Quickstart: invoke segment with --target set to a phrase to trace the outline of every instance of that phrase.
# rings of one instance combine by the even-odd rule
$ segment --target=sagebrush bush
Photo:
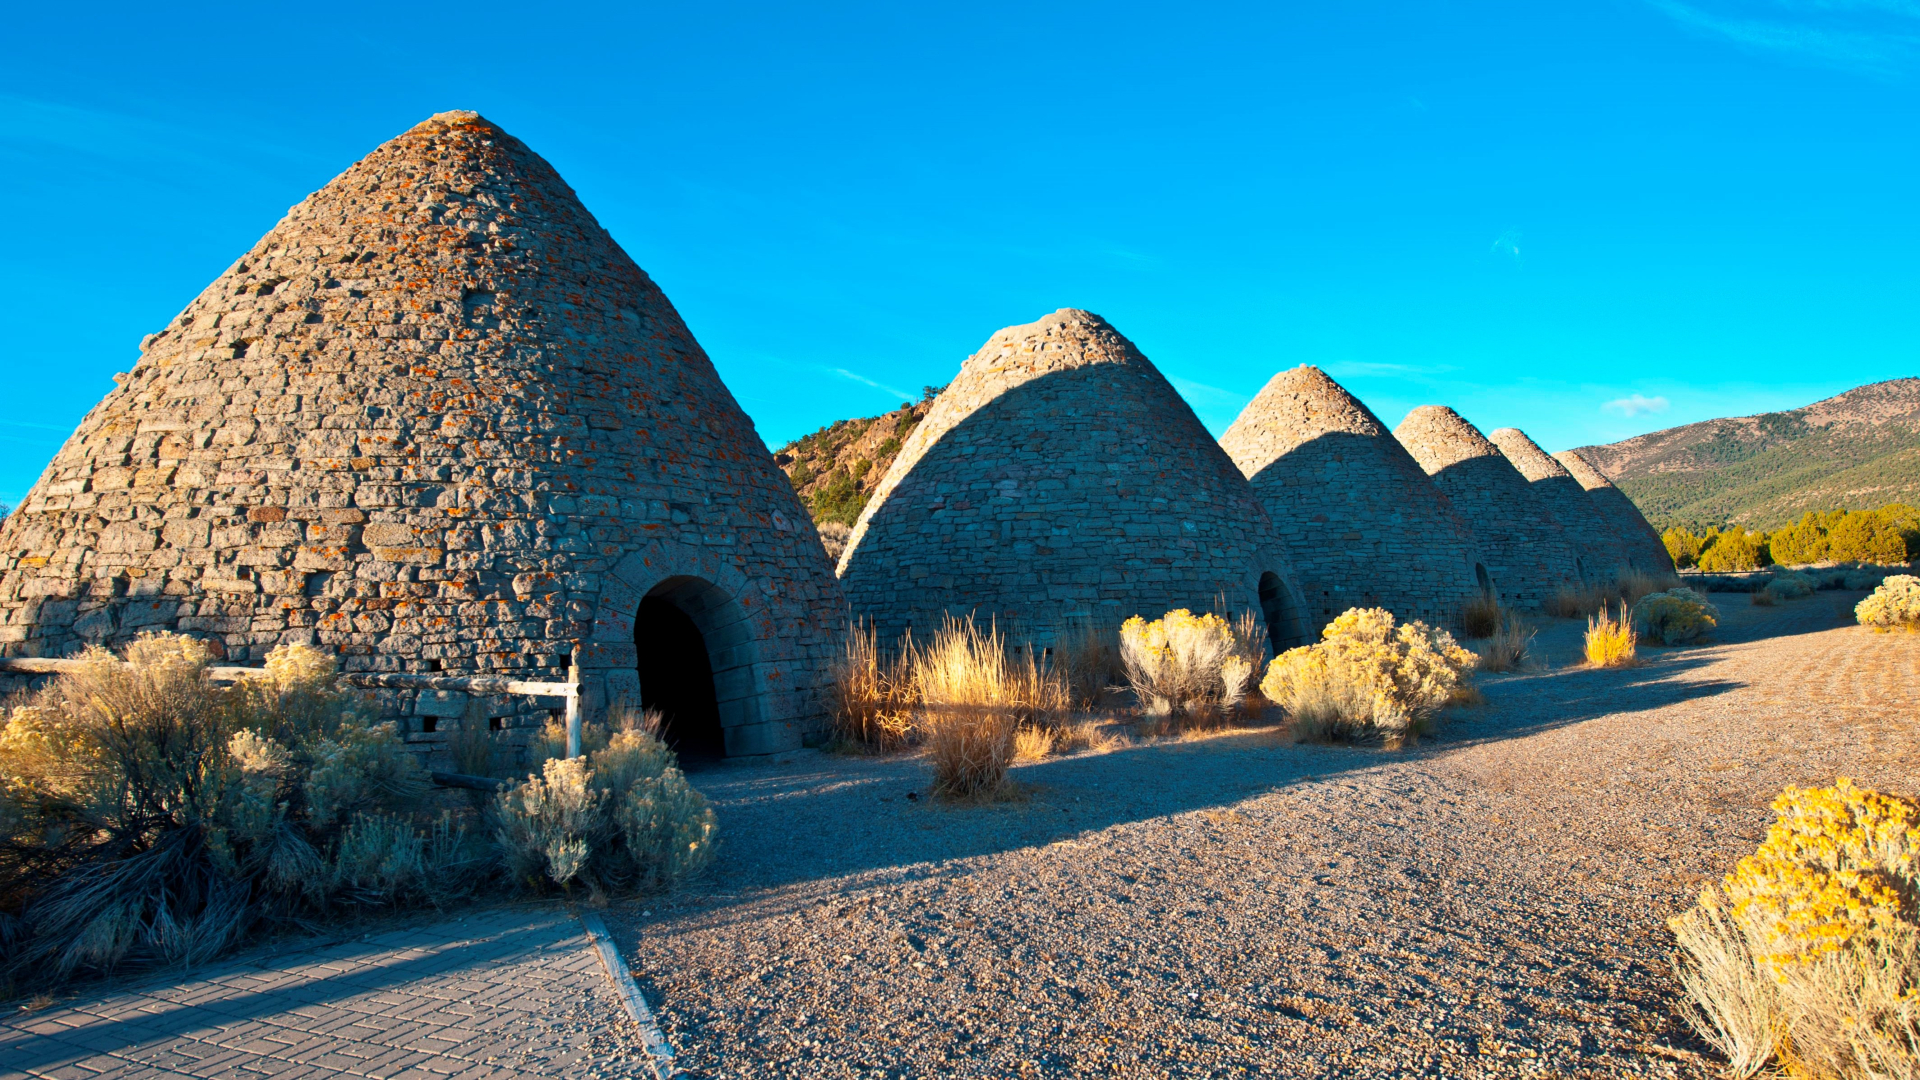
[[[1776,1059],[1791,1075],[1845,1078],[1913,1077],[1920,1069],[1920,927],[1914,911],[1920,896],[1920,801],[1861,789],[1842,777],[1831,788],[1788,788],[1774,803],[1776,818],[1761,846],[1721,882],[1702,891],[1697,906],[1669,922],[1682,951],[1675,958],[1677,976],[1689,996],[1687,1016],[1701,1036],[1727,1056],[1736,1076],[1750,1076]]]
[[[1462,688],[1475,664],[1475,654],[1459,646],[1448,632],[1417,621],[1398,626],[1388,610],[1353,608],[1324,627],[1321,642],[1288,651],[1271,661],[1259,686],[1263,694],[1290,714],[1297,738],[1380,740],[1393,747],[1417,736],[1420,727]]]
[[[1843,588],[1852,591],[1877,588],[1890,575],[1884,570],[1862,568],[1847,571],[1843,580]]]
[[[1210,718],[1232,709],[1244,698],[1266,653],[1265,637],[1252,619],[1233,622],[1211,613],[1196,616],[1186,609],[1177,609],[1152,622],[1135,615],[1120,628],[1120,652],[1124,670],[1142,709],[1151,717]]]
[[[195,638],[158,634],[142,636],[126,648],[123,662],[99,647],[10,712],[0,736],[0,936],[14,940],[4,960],[7,976],[33,985],[127,966],[204,961],[238,941],[256,924],[300,919],[333,907],[435,900],[470,888],[489,860],[452,822],[417,820],[428,779],[390,724],[376,723],[335,687],[333,659],[306,646],[283,646],[270,653],[264,671],[231,687],[217,687],[206,677],[211,655]]]
[[[1856,619],[1861,624],[1883,632],[1896,628],[1903,628],[1909,631],[1920,631],[1920,577],[1909,575],[1892,575],[1883,579],[1873,593],[1858,603],[1855,608]]]
[[[1635,625],[1640,634],[1662,645],[1682,644],[1697,640],[1717,626],[1719,611],[1701,594],[1689,588],[1676,588],[1646,596],[1633,609]]]
[[[1786,571],[1775,574],[1765,585],[1763,591],[1782,601],[1800,599],[1813,594],[1819,588],[1819,580],[1812,575],[1797,571]]]
[[[947,797],[993,796],[1001,791],[1015,748],[1015,734],[1023,725],[1055,730],[1071,705],[1064,679],[1042,667],[1031,647],[1016,657],[995,626],[982,632],[972,620],[947,619],[928,648],[915,655],[913,669],[920,705],[916,724],[934,771],[933,793]]]
[[[1584,655],[1589,665],[1599,668],[1629,667],[1637,663],[1637,634],[1629,617],[1626,603],[1622,602],[1617,612],[1604,608],[1589,617],[1587,630],[1584,639]]]
[[[593,892],[665,889],[701,871],[712,859],[718,823],[705,798],[687,782],[674,753],[652,732],[637,724],[613,732],[595,724],[597,749],[578,758],[551,757],[541,763],[541,773],[498,795],[493,808],[494,834],[514,879],[529,888],[571,887],[577,880]]]

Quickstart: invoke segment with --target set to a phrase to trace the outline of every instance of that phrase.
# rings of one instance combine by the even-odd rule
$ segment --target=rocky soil
[[[634,970],[687,1068],[704,1077],[1136,1076],[1714,1076],[1710,1054],[1676,1018],[1664,920],[1761,837],[1780,787],[1850,775],[1867,785],[1910,790],[1920,742],[1913,715],[1920,635],[1875,635],[1843,623],[1858,595],[1828,593],[1766,609],[1727,594],[1718,645],[1649,651],[1645,667],[1609,673],[1574,669],[1580,626],[1550,623],[1537,641],[1551,667],[1482,680],[1488,704],[1456,713],[1437,736],[1409,752],[1293,745],[1274,727],[1142,744],[1019,767],[1020,800],[985,807],[930,804],[921,761],[812,755],[784,766],[722,767],[695,777],[720,809],[727,844],[714,874],[686,893],[609,912]]]

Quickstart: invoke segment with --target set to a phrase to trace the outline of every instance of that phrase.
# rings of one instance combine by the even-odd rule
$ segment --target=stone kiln
[[[1521,608],[1540,609],[1560,586],[1578,586],[1581,582],[1574,551],[1560,524],[1539,504],[1528,483],[1493,443],[1452,409],[1442,406],[1421,406],[1409,413],[1394,434],[1473,528],[1479,550],[1490,560],[1488,568],[1504,604]]]
[[[1488,437],[1527,480],[1537,500],[1558,520],[1574,547],[1582,578],[1595,583],[1612,580],[1630,561],[1618,528],[1601,514],[1582,485],[1562,465],[1517,428],[1501,428],[1490,433]]]
[[[1473,533],[1428,475],[1371,411],[1318,368],[1304,365],[1275,375],[1226,432],[1220,443],[1250,482],[1273,522],[1297,574],[1315,627],[1354,606],[1382,606],[1402,619],[1421,619],[1437,625],[1455,625],[1465,604],[1483,592],[1478,579],[1489,572],[1474,548]]]
[[[1154,618],[1175,607],[1261,611],[1278,647],[1302,643],[1309,632],[1290,569],[1268,519],[1243,476],[1157,369],[1103,318],[1064,308],[1032,324],[1001,329],[965,364],[903,447],[855,526],[839,570],[856,614],[873,617],[884,642],[910,627],[922,640],[947,614],[995,619],[1017,636],[1042,641],[1074,619],[1114,622],[1135,614]]]
[[[141,360],[84,420],[0,533],[0,648],[6,656],[60,655],[156,629],[207,637],[232,662],[256,661],[279,642],[312,642],[341,654],[348,670],[562,676],[577,645],[587,710],[621,700],[665,706],[683,747],[746,755],[792,748],[825,723],[822,689],[846,606],[806,511],[666,296],[602,229],[546,161],[473,112],[440,113],[382,146],[300,204],[166,327],[143,342]],[[544,716],[478,716],[459,695],[394,693],[383,707],[420,717],[408,729],[418,739],[445,715],[509,726]]]
[[[1557,459],[1587,492],[1598,512],[1611,523],[1621,541],[1629,566],[1644,573],[1669,574],[1674,572],[1672,559],[1658,533],[1628,497],[1616,487],[1604,473],[1576,450],[1569,450],[1556,455]]]

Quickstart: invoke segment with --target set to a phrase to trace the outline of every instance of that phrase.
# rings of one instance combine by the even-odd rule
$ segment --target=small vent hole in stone
[[[422,719],[421,730],[425,733],[434,733],[437,729],[438,717],[427,717]]]
[[[489,731],[498,732],[504,730],[504,718],[500,717],[491,717],[488,721]]]

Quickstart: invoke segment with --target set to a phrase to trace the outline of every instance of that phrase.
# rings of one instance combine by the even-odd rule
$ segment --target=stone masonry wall
[[[1674,572],[1672,559],[1658,533],[1628,497],[1616,487],[1602,471],[1577,450],[1567,450],[1555,457],[1585,489],[1599,513],[1611,522],[1621,540],[1629,565],[1644,573],[1669,574]]]
[[[822,683],[847,609],[809,519],[757,434],[664,294],[602,230],[548,163],[474,113],[442,113],[385,144],[299,205],[142,348],[140,361],[86,417],[0,532],[0,651],[7,655],[69,655],[88,643],[118,644],[147,629],[205,637],[229,662],[256,662],[280,642],[309,642],[339,653],[350,671],[495,672],[558,680],[578,644],[590,710],[639,694],[632,623],[641,597],[658,585],[696,578],[713,586],[701,613],[733,754],[785,749],[825,723]],[[438,695],[386,694],[385,704],[422,737],[425,717],[463,714],[467,703]],[[541,721],[547,702],[514,704],[515,724]]]
[[[1065,308],[1033,324],[1002,329],[966,363],[903,447],[854,529],[839,570],[856,614],[872,617],[886,642],[910,626],[921,640],[949,613],[995,619],[1024,636],[1043,641],[1066,621],[1081,618],[1112,622],[1137,614],[1154,618],[1176,607],[1260,611],[1259,584],[1263,573],[1276,573],[1288,586],[1281,645],[1294,644],[1307,633],[1290,569],[1265,514],[1242,475],[1164,378],[1135,347],[1097,315]]]
[[[1427,474],[1369,409],[1316,367],[1302,366],[1275,375],[1220,440],[1264,505],[1298,575],[1316,628],[1354,606],[1382,606],[1401,618],[1454,627],[1465,604],[1481,594],[1473,568],[1484,561],[1474,550],[1472,532]]]
[[[1574,551],[1559,523],[1539,506],[1527,482],[1492,442],[1450,408],[1424,405],[1409,413],[1394,434],[1473,528],[1479,550],[1490,560],[1488,568],[1504,604],[1525,609],[1541,609],[1559,587],[1580,584]]]
[[[1490,433],[1488,437],[1527,480],[1538,502],[1561,524],[1581,561],[1584,579],[1594,584],[1612,580],[1621,568],[1631,565],[1625,546],[1616,526],[1601,514],[1586,491],[1563,466],[1517,428],[1501,428]]]

